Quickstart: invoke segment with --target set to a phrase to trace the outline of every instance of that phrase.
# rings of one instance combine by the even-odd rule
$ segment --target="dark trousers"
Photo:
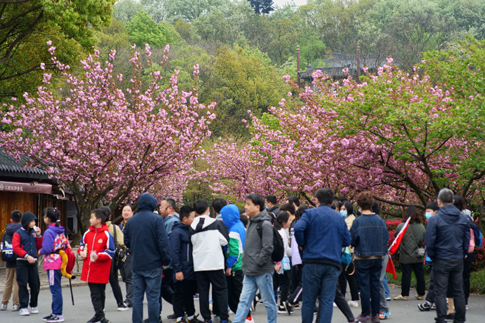
[[[228,293],[228,304],[230,309],[236,314],[237,310],[241,293],[242,292],[244,276],[242,270],[234,271],[231,276],[226,276],[227,287]],[[247,316],[251,316],[250,310]]]
[[[273,287],[276,291],[280,286],[280,304],[282,304],[287,301],[289,293],[290,285],[290,271],[284,271],[283,274],[279,274],[275,272],[273,274]],[[276,302],[278,303],[277,300],[276,298]]]
[[[173,305],[175,316],[178,318],[184,316],[184,312],[189,316],[193,316],[195,313],[194,301],[193,296],[197,291],[197,281],[193,280],[185,280],[181,281],[176,281],[174,284]]]
[[[162,297],[166,301],[171,304],[173,304],[173,293],[174,295],[173,286],[173,269],[168,268],[164,270],[163,271],[163,280],[162,278],[160,293],[161,293],[160,304],[160,308],[162,308]]]
[[[414,271],[417,281],[417,285],[416,289],[419,296],[425,296],[425,281],[423,265],[422,263],[406,264],[401,264],[402,271],[401,292],[401,296],[409,296],[412,270]]]
[[[463,289],[463,259],[449,259],[445,260],[437,259],[433,259],[433,270],[435,301],[437,312],[437,323],[445,323],[445,319],[447,311],[446,296],[447,290],[449,286],[454,299],[455,305],[455,314],[454,323],[461,323],[465,321],[466,304]]]
[[[349,286],[351,295],[351,300],[356,301],[360,300],[359,299],[359,292],[358,285],[353,263],[351,263],[347,268],[343,270],[339,277],[339,285],[341,294],[345,296],[346,293],[347,281]],[[349,275],[349,273],[351,274],[353,275]]]
[[[360,259],[355,261],[354,264],[356,268],[355,275],[357,275],[357,279],[360,289],[362,312],[362,316],[366,316],[370,315],[375,316],[379,314],[380,308],[380,284],[381,286],[380,276],[382,268],[382,259],[374,259],[364,260]]]
[[[351,310],[349,305],[346,300],[344,295],[346,295],[341,293],[341,288],[338,283],[337,285],[335,299],[334,301],[337,306],[342,313],[346,318],[348,322],[352,321],[354,320],[354,316]],[[345,272],[345,269],[342,271]]]
[[[29,292],[26,285],[28,285],[30,289],[30,307],[37,307],[38,303],[38,298],[40,286],[40,283],[38,271],[37,262],[33,264],[29,264],[27,260],[18,260],[16,263],[16,279],[18,284],[19,290],[19,298],[20,308],[27,308],[29,304]]]
[[[109,282],[111,286],[113,294],[115,298],[118,307],[122,307],[123,305],[123,298],[121,290],[119,283],[118,270],[116,266],[115,261],[111,261],[111,269],[109,278]]]
[[[95,312],[95,316],[97,320],[101,320],[105,317],[103,309],[104,309],[105,303],[105,294],[106,284],[90,283],[88,283],[89,289],[90,289],[91,299]]]
[[[426,296],[426,300],[430,303],[434,303],[435,302],[434,289],[434,281],[433,268],[431,264],[430,269],[430,283],[428,292]]]
[[[212,285],[213,295],[213,306],[218,308],[218,313],[222,321],[228,319],[228,293],[224,270],[216,270],[214,271],[204,271],[196,272],[196,276],[199,292],[200,313],[205,320],[211,320],[211,314],[209,306],[209,297],[210,285]]]
[[[302,265],[296,265],[291,267],[291,286],[290,290],[292,294],[298,287],[299,286],[301,286],[302,282]]]
[[[127,255],[125,261],[123,265],[120,269],[120,271],[124,284],[125,282],[126,288],[126,294],[125,303],[131,306],[133,302],[133,296],[134,288],[133,290],[132,268],[132,255]]]
[[[470,293],[470,271],[471,261],[464,260],[463,275],[463,285],[465,300],[466,304],[468,304],[468,301]]]

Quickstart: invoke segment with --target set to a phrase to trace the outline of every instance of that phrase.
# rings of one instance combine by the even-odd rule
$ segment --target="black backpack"
[[[285,249],[283,244],[283,240],[278,232],[274,226],[272,226],[273,232],[273,246],[274,248],[271,257],[274,262],[281,262],[284,256],[284,251]],[[262,222],[263,224],[262,220],[259,225],[258,223],[257,230],[260,237],[261,239],[262,237]]]
[[[7,235],[7,233],[5,233],[1,241],[1,257],[3,261],[10,262],[16,261],[16,256],[13,251],[13,247],[12,243],[13,237],[12,235]]]

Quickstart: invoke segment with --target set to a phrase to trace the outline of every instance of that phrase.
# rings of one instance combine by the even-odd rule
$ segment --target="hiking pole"
[[[73,294],[72,287],[71,279],[69,279],[70,290],[71,294],[72,303],[73,307],[75,305],[74,300]]]

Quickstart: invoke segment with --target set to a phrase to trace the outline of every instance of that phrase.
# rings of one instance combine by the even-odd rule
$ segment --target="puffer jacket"
[[[43,237],[37,237],[35,232],[33,229],[29,229],[28,226],[32,221],[38,218],[31,212],[28,211],[23,214],[21,221],[22,227],[15,232],[12,239],[13,251],[17,256],[17,261],[27,261],[27,256],[31,256],[36,259],[38,259],[38,250],[42,247]]]
[[[423,248],[424,239],[426,230],[423,224],[419,223],[410,223],[404,235],[399,248],[399,258],[400,262],[404,264],[408,264],[423,263],[424,259],[424,256],[418,257],[416,253],[417,248]],[[395,231],[395,235],[396,237],[404,225],[404,223],[400,223],[397,227]]]
[[[464,259],[464,258],[468,251],[470,236],[470,224],[468,219],[453,205],[443,205],[436,214],[432,216],[428,223],[425,238],[426,248],[428,255],[431,259],[441,259],[445,260],[450,259]]]
[[[244,225],[240,219],[240,215],[239,210],[235,204],[225,205],[221,210],[222,220],[224,224],[229,230],[229,242],[226,248],[226,266],[234,271],[242,270],[241,264],[242,262],[242,257],[244,249],[244,244],[246,232]]]
[[[183,272],[184,280],[196,280],[194,269],[194,265],[192,251],[193,253],[193,247],[190,238],[190,234],[189,232],[190,226],[183,224],[180,222],[175,222],[173,225],[172,232],[169,238],[171,253],[171,265],[173,269],[174,279],[175,282],[175,274],[178,272]]]
[[[6,227],[6,231],[4,234],[5,237],[11,237],[12,244],[13,244],[13,234],[23,226],[19,223],[8,223]],[[14,257],[13,261],[7,261],[6,264],[6,268],[15,268],[16,266],[16,257]],[[8,248],[12,248],[12,253],[13,251],[13,245],[10,245],[5,240],[6,245],[8,245]],[[3,236],[2,239],[3,241]]]
[[[242,268],[244,275],[257,276],[273,272],[274,270],[274,263],[271,257],[273,250],[273,228],[271,223],[272,217],[266,210],[261,211],[255,218],[251,218],[246,232],[245,245],[242,261]],[[261,238],[258,232],[258,227],[261,227],[262,233]]]
[[[70,248],[70,244],[68,240],[65,236],[65,230],[63,226],[56,227],[54,223],[51,223],[48,227],[44,233],[43,241],[41,250],[38,252],[45,255],[43,264],[44,270],[60,270],[62,265],[62,260],[61,256],[56,252],[65,249]]]
[[[111,270],[111,264],[115,251],[115,246],[114,239],[109,232],[108,227],[104,222],[101,228],[97,228],[90,226],[88,231],[83,236],[78,252],[79,254],[82,250],[87,253],[87,257],[83,262],[81,280],[91,283],[106,284],[108,283]],[[98,257],[95,261],[91,261],[91,252],[97,252]]]

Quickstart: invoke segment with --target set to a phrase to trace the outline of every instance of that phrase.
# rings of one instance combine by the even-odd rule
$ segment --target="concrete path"
[[[66,322],[77,323],[86,323],[94,314],[90,299],[89,290],[87,286],[79,286],[73,288],[75,302],[75,306],[72,306],[69,288],[63,288],[64,304],[64,314]],[[389,303],[391,310],[391,316],[387,321],[391,323],[426,322],[433,323],[436,315],[434,311],[428,312],[421,312],[417,309],[417,305],[421,302],[414,299],[406,301],[392,301]],[[19,316],[17,312],[12,312],[10,302],[8,310],[0,313],[0,322],[5,323],[38,323],[42,322],[42,317],[50,315],[51,295],[48,290],[41,290],[39,297],[39,304],[40,314],[24,317]],[[131,309],[126,312],[118,312],[115,301],[109,284],[107,287],[106,316],[112,323],[125,322],[131,322]],[[485,322],[485,296],[471,295],[469,303],[469,309],[467,312],[467,322]],[[296,323],[301,322],[301,314],[298,309],[294,315],[278,314],[278,323]],[[259,304],[253,317],[255,323],[266,323],[266,312],[263,305]],[[166,323],[175,323],[175,320],[169,320],[165,317],[173,312],[170,305],[164,301],[163,306],[163,321]],[[345,318],[338,309],[334,309],[332,323],[346,323]],[[391,286],[391,293],[393,297],[399,295],[400,289]],[[351,309],[356,317],[360,312],[360,307]],[[120,282],[121,287],[124,295],[125,288],[124,284]],[[198,310],[198,301],[196,301],[196,307]],[[231,314],[231,320],[235,316]],[[0,279],[4,279],[3,275]]]

